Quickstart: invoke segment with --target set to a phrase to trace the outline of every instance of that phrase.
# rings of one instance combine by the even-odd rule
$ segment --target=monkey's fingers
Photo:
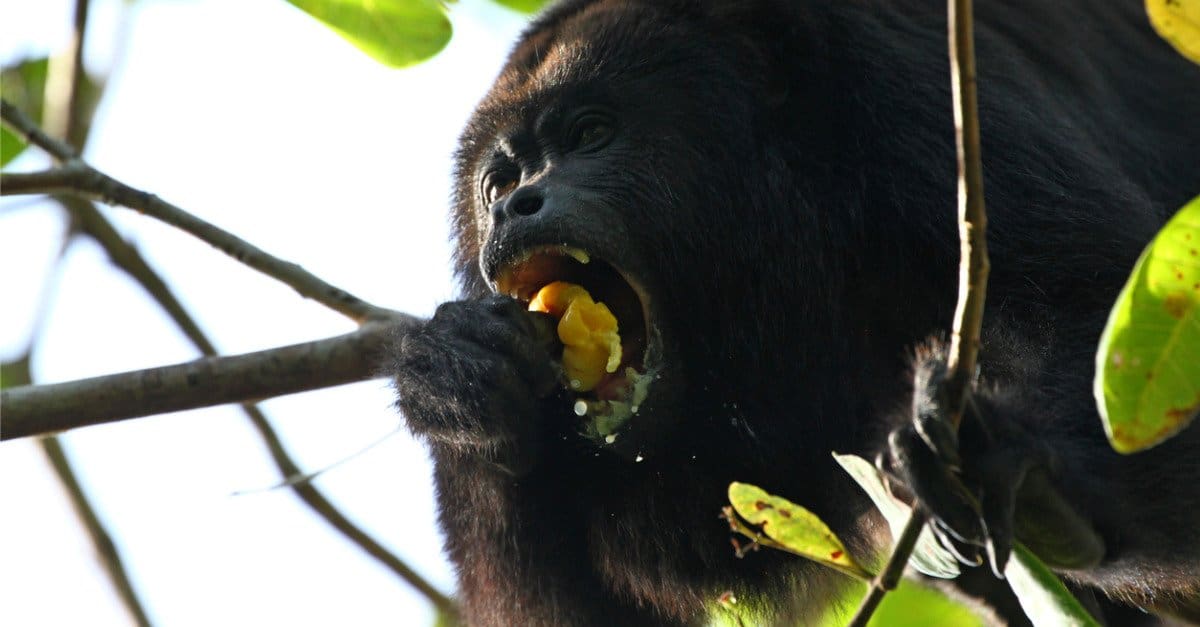
[[[939,524],[938,536],[951,538],[957,542],[980,547],[984,545],[987,535],[980,504],[962,482],[955,469],[946,464],[944,459],[929,447],[926,442],[912,425],[905,425],[892,432],[889,439],[886,471],[901,482],[923,505]],[[976,551],[956,546],[953,551],[967,563],[977,564]]]

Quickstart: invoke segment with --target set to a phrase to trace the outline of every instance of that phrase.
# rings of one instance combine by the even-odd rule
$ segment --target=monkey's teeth
[[[587,252],[580,249],[568,247],[564,246],[562,250],[566,254],[582,264],[588,264],[590,261],[590,257]]]

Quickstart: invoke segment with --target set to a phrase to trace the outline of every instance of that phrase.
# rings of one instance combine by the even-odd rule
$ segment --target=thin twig
[[[81,147],[86,139],[90,116],[85,109],[84,91],[86,80],[83,58],[90,5],[89,0],[76,0],[75,5],[72,35],[65,50],[51,59],[48,73],[43,118],[43,125],[48,135],[65,138],[69,145]]]
[[[136,281],[159,305],[200,353],[205,356],[214,356],[218,354],[216,347],[205,335],[196,322],[158,273],[152,269],[135,246],[124,239],[112,224],[91,201],[71,196],[55,197],[76,219],[80,232],[88,236],[102,247],[114,265]]]
[[[364,531],[357,527],[334,506],[309,482],[299,482],[291,486],[299,498],[348,539],[384,565],[420,592],[444,615],[457,616],[458,610],[455,601],[442,593]],[[245,406],[245,410],[266,444],[272,458],[285,477],[299,475],[302,471],[291,461],[277,436],[259,410],[252,406]]]
[[[133,585],[121,555],[105,525],[101,522],[82,487],[60,440],[52,436],[40,440],[39,445],[54,471],[91,542],[119,598],[137,625],[147,627],[151,625],[144,606]],[[90,0],[76,0],[70,49],[52,62],[51,71],[45,94],[44,114],[58,134],[82,143],[90,123],[90,114],[83,105],[84,70],[82,61],[90,10]],[[77,222],[71,218],[57,259],[61,260],[76,233]],[[46,316],[37,316],[38,323],[31,332],[27,356],[31,356],[40,334],[40,325]],[[47,278],[46,295],[50,294],[58,272]],[[53,145],[60,151],[66,145]]]
[[[81,230],[90,236],[102,246],[113,263],[139,283],[166,312],[195,347],[207,356],[217,355],[216,348],[157,273],[148,264],[133,245],[124,240],[108,220],[88,201],[76,198],[65,198],[61,201],[78,217]],[[454,601],[438,590],[395,555],[344,516],[315,486],[307,481],[288,484],[301,500],[318,515],[350,541],[421,593],[444,614],[456,614],[457,608]],[[258,406],[244,403],[241,408],[259,433],[281,475],[286,479],[305,474],[287,452],[267,418]]]
[[[111,537],[90,504],[62,447],[61,443],[57,437],[41,438],[39,443],[69,497],[72,507],[81,520],[94,546],[98,552],[105,569],[123,603],[131,613],[137,625],[147,627],[151,624],[127,574],[122,558]]]
[[[960,424],[975,377],[990,263],[988,259],[986,241],[986,224],[976,83],[972,0],[950,0],[948,4],[951,75],[958,168],[958,218],[960,241],[959,299],[957,303],[948,362],[947,391],[949,395],[952,425]]]
[[[90,539],[103,566],[122,603],[139,626],[146,627],[150,625],[144,607],[131,582],[119,551],[103,523],[99,519],[80,483],[58,438],[52,436],[39,441],[39,445],[50,463],[82,526]],[[27,348],[19,359],[5,365],[7,386],[32,384],[30,365],[60,273],[62,260],[76,233],[74,219],[66,227],[53,267],[44,280],[38,308],[38,315],[34,316],[34,326],[29,332]]]
[[[0,192],[4,196],[13,196],[51,194],[70,194],[75,192],[81,178],[88,175],[88,170],[86,166],[81,166],[79,161],[72,160],[63,165],[51,169],[32,172],[8,172],[0,173]]]
[[[52,170],[30,173],[0,175],[0,194],[64,193],[77,195],[107,203],[128,207],[178,228],[208,243],[240,262],[290,286],[303,296],[314,300],[360,323],[370,319],[387,319],[397,313],[366,302],[320,279],[296,264],[275,257],[244,240],[186,212],[178,207],[144,191],[131,187],[97,170],[79,159],[71,147],[48,136],[15,107],[6,101],[0,101],[0,117],[15,131],[28,141],[48,151],[64,163]]]
[[[77,157],[75,149],[68,144],[47,134],[35,123],[16,107],[6,100],[0,98],[0,118],[16,133],[25,141],[41,148],[61,162],[65,162]]]
[[[398,315],[389,322],[371,321],[352,333],[326,339],[235,356],[205,358],[186,363],[60,383],[17,387],[0,390],[0,404],[5,408],[0,420],[0,440],[48,434],[64,430],[169,412],[233,403],[251,402],[272,397],[370,379],[377,375],[378,352],[394,335],[417,323],[417,318]]]
[[[959,425],[973,386],[980,340],[989,264],[986,246],[986,213],[984,205],[974,46],[972,0],[948,0],[948,38],[958,170],[958,217],[960,241],[960,281],[949,356],[946,389],[949,396],[948,418],[955,427]],[[927,515],[919,503],[914,503],[913,512],[905,526],[883,573],[879,576],[851,622],[851,627],[864,627],[886,591],[894,588],[896,581],[889,582],[884,578],[902,571],[927,520]]]
[[[867,593],[847,627],[865,627],[887,592],[895,589],[903,574],[910,556],[923,528],[925,517],[922,511],[915,510],[899,538],[885,567],[871,583]]]

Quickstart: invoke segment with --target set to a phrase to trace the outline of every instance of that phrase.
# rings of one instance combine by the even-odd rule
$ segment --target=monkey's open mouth
[[[528,304],[546,285],[560,281],[578,285],[586,290],[595,302],[604,304],[616,319],[621,351],[618,365],[610,365],[590,390],[576,393],[575,414],[587,418],[587,432],[611,443],[615,440],[617,430],[635,414],[647,395],[656,357],[661,350],[650,325],[649,302],[643,289],[618,269],[580,249],[561,245],[539,247],[527,251],[503,265],[495,280],[495,289]],[[578,382],[564,375],[564,387],[578,389]]]

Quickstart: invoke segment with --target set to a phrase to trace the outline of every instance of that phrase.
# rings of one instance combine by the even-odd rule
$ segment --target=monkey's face
[[[567,386],[583,433],[621,450],[630,439],[628,431],[636,422],[656,423],[655,401],[662,399],[670,377],[662,318],[658,314],[663,277],[655,273],[644,243],[649,226],[633,218],[640,212],[665,209],[662,200],[635,189],[628,172],[636,142],[620,109],[592,98],[578,103],[553,98],[529,116],[515,116],[509,124],[494,126],[489,148],[469,167],[474,189],[472,205],[479,241],[478,268],[489,288],[527,303],[546,285],[560,280],[584,287],[595,301],[604,304],[616,319],[621,350],[594,386],[584,392]]]
[[[634,456],[643,442],[681,419],[678,400],[685,395],[685,382],[713,368],[712,351],[700,351],[698,337],[710,348],[731,325],[720,322],[714,310],[730,311],[745,281],[727,262],[746,259],[744,235],[752,224],[745,188],[753,183],[738,178],[751,139],[748,95],[739,91],[732,61],[715,55],[694,26],[646,18],[630,5],[598,9],[527,35],[464,132],[458,155],[455,221],[458,269],[469,293],[501,292],[526,302],[546,284],[559,280],[581,285],[617,317],[622,352],[620,363],[591,390],[572,399],[584,431]],[[739,282],[733,291],[714,286],[714,280]]]

